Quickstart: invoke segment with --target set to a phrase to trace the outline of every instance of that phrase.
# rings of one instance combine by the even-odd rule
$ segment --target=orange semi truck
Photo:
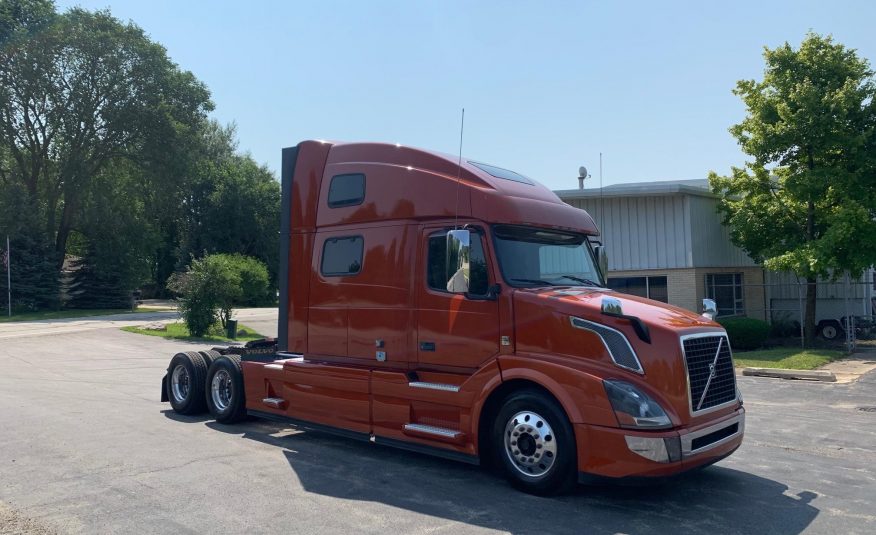
[[[745,411],[736,383],[728,335],[712,318],[658,302],[614,292],[605,287],[603,254],[596,224],[586,212],[566,205],[547,188],[518,173],[477,162],[394,144],[307,141],[283,150],[279,338],[237,348],[176,354],[162,382],[162,399],[183,415],[208,410],[221,423],[234,423],[250,415],[476,464],[499,467],[515,487],[534,494],[556,494],[593,478],[663,477],[711,464],[733,453],[742,443]]]

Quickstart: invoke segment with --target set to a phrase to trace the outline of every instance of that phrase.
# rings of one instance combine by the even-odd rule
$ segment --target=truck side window
[[[321,274],[325,276],[335,276],[354,275],[360,273],[362,261],[364,244],[363,236],[351,236],[347,237],[329,238],[324,242],[321,264]]]
[[[429,288],[446,293],[446,232],[443,231],[429,236],[429,243],[427,277]],[[484,295],[488,293],[489,280],[488,278],[486,260],[483,248],[481,235],[474,231],[472,235],[470,266],[469,293],[475,295]]]
[[[360,205],[364,201],[365,191],[365,174],[340,174],[332,177],[329,188],[328,197],[328,206],[332,208]]]

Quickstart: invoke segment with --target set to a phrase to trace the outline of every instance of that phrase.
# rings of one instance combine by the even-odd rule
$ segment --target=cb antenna
[[[464,118],[464,108],[462,108],[460,132],[459,145],[459,150],[457,174],[456,203],[454,228],[458,228],[459,202],[459,193],[461,177],[462,148],[463,146]]]

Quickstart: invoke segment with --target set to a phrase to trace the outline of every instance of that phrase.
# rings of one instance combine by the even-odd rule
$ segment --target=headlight
[[[610,402],[621,427],[641,429],[660,429],[672,427],[670,419],[658,403],[629,383],[615,380],[604,380],[604,386]]]

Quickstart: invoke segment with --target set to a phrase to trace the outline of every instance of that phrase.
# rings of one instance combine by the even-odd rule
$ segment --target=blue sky
[[[276,171],[281,149],[306,138],[397,142],[456,154],[458,147],[460,108],[466,107],[464,155],[521,172],[555,189],[577,187],[577,167],[587,165],[597,184],[599,152],[604,154],[604,183],[704,178],[710,169],[725,172],[745,159],[726,129],[743,117],[744,108],[731,91],[738,79],[761,77],[763,45],[798,44],[809,30],[828,34],[876,62],[876,2],[745,1],[723,2],[468,2],[362,1],[338,2],[127,0],[58,1],[59,9],[77,5],[90,9],[109,7],[115,16],[138,23],[183,68],[191,71],[211,89],[217,120],[237,123],[240,148]]]

